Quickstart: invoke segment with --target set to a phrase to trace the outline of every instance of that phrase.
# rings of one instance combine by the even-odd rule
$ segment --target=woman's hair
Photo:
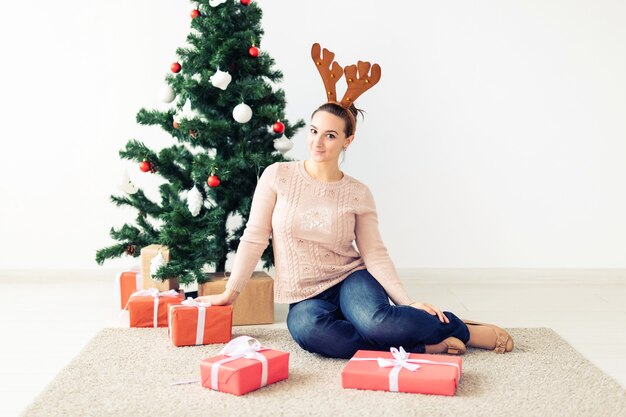
[[[324,111],[334,115],[343,119],[345,125],[344,132],[346,136],[351,136],[355,131],[357,125],[353,125],[353,119],[355,124],[356,123],[356,116],[360,113],[362,117],[365,112],[361,109],[357,109],[353,103],[348,110],[338,104],[330,102],[327,102],[318,107],[312,114],[311,119],[318,111]],[[349,110],[355,118],[352,119],[348,113]]]

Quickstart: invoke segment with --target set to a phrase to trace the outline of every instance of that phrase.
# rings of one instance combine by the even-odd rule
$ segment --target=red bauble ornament
[[[243,5],[248,6],[251,2],[251,0],[240,0],[240,3]]]
[[[181,68],[181,65],[177,62],[171,64],[170,68],[173,73],[177,73],[180,72]]]
[[[250,56],[254,57],[258,57],[259,53],[259,49],[255,46],[251,46],[248,51]]]
[[[218,176],[216,175],[212,175],[208,177],[207,183],[209,186],[210,187],[217,187],[220,183],[221,182]]]
[[[143,160],[139,165],[139,167],[142,172],[146,172],[151,171],[152,165],[150,162]]]
[[[282,134],[283,133],[285,129],[285,125],[279,119],[277,122],[273,124],[273,131],[278,134]]]
[[[199,15],[200,17],[200,11],[197,9],[193,9],[195,10],[192,10],[190,14],[192,19],[194,19],[198,17]]]
[[[178,123],[175,121],[173,121],[172,126],[176,129],[180,128],[179,127],[179,123]]]

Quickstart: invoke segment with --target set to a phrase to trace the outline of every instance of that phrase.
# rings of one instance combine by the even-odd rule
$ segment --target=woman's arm
[[[240,293],[227,289],[223,293],[219,294],[214,294],[206,296],[197,297],[196,300],[200,302],[210,303],[212,305],[229,305],[233,303],[236,299]]]
[[[356,245],[365,263],[367,269],[381,284],[393,302],[397,305],[411,305],[413,301],[406,291],[401,281],[394,265],[390,258],[380,235],[379,231],[376,207],[372,193],[366,185],[365,191],[361,198],[360,205],[356,215],[355,226]]]
[[[242,292],[251,277],[254,270],[269,242],[269,237],[272,230],[272,216],[276,201],[276,190],[275,181],[279,163],[274,163],[264,170],[257,184],[251,205],[251,209],[247,224],[239,243],[230,277],[226,285],[226,290],[223,295],[224,299],[231,299],[234,293],[238,294]],[[231,294],[226,295],[226,291],[231,291]]]

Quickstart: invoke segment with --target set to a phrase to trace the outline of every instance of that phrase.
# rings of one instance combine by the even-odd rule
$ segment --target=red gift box
[[[349,388],[443,395],[453,396],[460,380],[462,369],[462,362],[460,357],[426,354],[410,354],[405,352],[403,348],[398,349],[392,348],[390,352],[359,350],[342,370],[342,388]]]
[[[242,395],[278,381],[288,378],[289,353],[262,347],[256,339],[246,336],[241,336],[234,339],[221,351],[219,356],[203,359],[200,364],[201,382],[204,387],[237,395]]]
[[[210,304],[197,302],[190,297],[179,305],[170,305],[169,310],[169,333],[170,339],[175,346],[183,346],[200,345],[218,343],[226,343],[230,341],[232,336],[232,306],[211,306]]]
[[[180,293],[175,290],[160,292],[155,288],[138,291],[132,294],[128,302],[129,318],[130,327],[168,327],[168,312],[170,304],[180,304],[184,298],[184,293]]]
[[[131,295],[135,292],[142,289],[142,278],[140,273],[131,270],[118,273],[116,277],[116,296],[119,302],[120,309],[124,310]]]

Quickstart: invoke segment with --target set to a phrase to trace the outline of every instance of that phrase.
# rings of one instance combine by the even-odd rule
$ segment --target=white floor
[[[0,274],[0,291],[4,296],[4,302],[0,304],[0,326],[3,336],[0,350],[0,416],[17,416],[26,406],[85,345],[103,327],[127,327],[127,316],[119,317],[113,302],[113,272],[103,270],[79,275],[55,272],[15,275],[13,280],[4,273]],[[465,318],[496,323],[504,327],[550,327],[556,331],[580,352],[626,388],[626,363],[623,359],[626,345],[626,281],[612,280],[603,281],[591,280],[592,284],[583,284],[577,279],[570,282],[551,283],[517,280],[497,284],[477,281],[465,284],[462,280],[418,282],[406,280],[406,287],[416,300],[428,302]],[[285,325],[286,305],[276,305],[276,325]]]

